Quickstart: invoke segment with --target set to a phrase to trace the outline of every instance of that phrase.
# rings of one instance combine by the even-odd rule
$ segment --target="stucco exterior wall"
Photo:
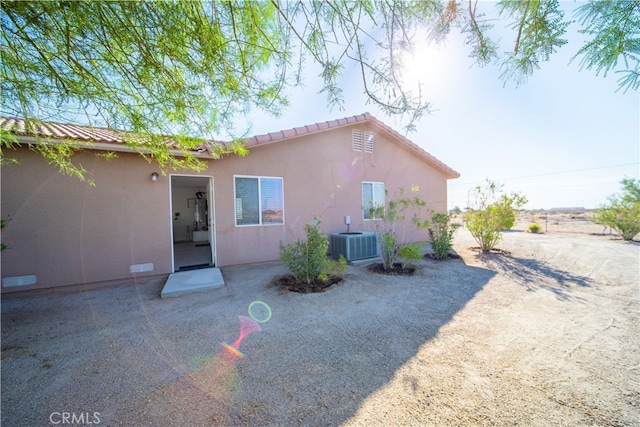
[[[82,164],[96,183],[95,187],[63,175],[32,151],[22,148],[12,152],[20,163],[2,165],[2,218],[8,221],[1,240],[10,247],[1,253],[2,278],[36,276],[36,284],[28,286],[2,286],[3,292],[37,288],[127,279],[145,275],[168,274],[172,272],[172,214],[169,176],[161,176],[157,182],[151,182],[150,175],[159,168],[133,153],[121,153],[111,161],[95,157],[95,151],[87,150],[74,156],[74,161]],[[362,181],[383,182],[391,198],[401,186],[409,193],[412,186],[419,186],[418,196],[428,203],[427,210],[446,211],[447,179],[444,172],[428,163],[387,132],[368,122],[359,123],[254,147],[246,158],[230,156],[220,160],[210,160],[208,169],[199,174],[213,177],[216,266],[220,267],[279,259],[279,241],[290,242],[304,236],[304,224],[317,216],[328,233],[346,231],[344,216],[351,216],[350,231],[372,231],[374,225],[362,217]],[[235,219],[234,179],[236,175],[282,177],[284,192],[284,224],[236,227]],[[352,129],[374,134],[374,153],[357,152],[352,149]],[[427,239],[426,231],[415,232],[410,226],[406,241],[423,241]],[[176,174],[199,175],[191,171],[175,171]]]
[[[1,215],[8,223],[2,234],[2,241],[10,247],[1,253],[2,278],[36,275],[37,282],[34,286],[2,287],[3,292],[8,291],[125,279],[145,275],[171,273],[171,235],[168,226],[169,194],[168,179],[153,183],[149,174],[158,169],[135,154],[120,153],[119,158],[109,161],[97,158],[93,152],[87,151],[74,156],[74,161],[82,164],[96,184],[92,186],[58,172],[56,168],[46,163],[40,155],[23,148],[10,153],[20,163],[2,165]],[[151,271],[131,274],[129,267],[147,263],[143,268]]]
[[[351,219],[350,231],[371,231],[374,224],[362,218],[362,181],[383,182],[391,198],[401,186],[409,194],[412,186],[419,186],[419,197],[428,202],[427,209],[445,212],[447,204],[447,190],[446,177],[437,169],[417,157],[400,143],[385,132],[366,122],[253,148],[245,159],[231,157],[213,164],[216,198],[217,255],[220,266],[278,259],[278,241],[289,242],[304,236],[303,225],[317,216],[322,222],[321,227],[329,233],[346,231],[344,216],[349,215]],[[284,178],[285,225],[235,227],[234,216],[233,175],[271,176]],[[352,129],[374,132],[374,153],[357,152],[352,149]],[[427,239],[425,230],[419,233],[411,233],[406,236],[408,241],[423,241]]]

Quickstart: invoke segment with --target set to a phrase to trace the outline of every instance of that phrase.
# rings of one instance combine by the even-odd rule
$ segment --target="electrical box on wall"
[[[346,225],[350,225],[351,221],[351,220],[350,216],[346,216],[344,217],[345,223]]]

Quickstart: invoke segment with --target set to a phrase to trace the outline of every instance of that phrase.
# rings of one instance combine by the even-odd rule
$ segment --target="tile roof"
[[[440,169],[452,178],[460,177],[459,173],[452,169],[401,134],[367,112],[362,114],[293,128],[265,134],[255,135],[244,140],[245,145],[248,149],[323,131],[362,122],[369,122],[402,143],[417,156]],[[123,145],[126,132],[101,128],[70,124],[64,124],[49,122],[39,122],[33,126],[36,130],[27,130],[25,119],[6,117],[0,117],[0,128],[18,135],[78,141]],[[215,141],[203,141],[203,145],[195,150],[199,152],[205,151]]]
[[[26,121],[22,118],[8,117],[0,117],[0,129],[13,133],[19,136],[46,138],[56,140],[68,140],[91,143],[99,143],[120,145],[125,146],[127,136],[134,136],[135,134],[124,131],[90,126],[42,121],[34,121],[29,125],[29,129]],[[203,140],[203,145],[195,149],[196,152],[207,151]],[[168,137],[167,144],[173,147],[177,147],[177,144]]]
[[[69,124],[65,124],[50,122],[36,122],[31,125],[31,129],[27,129],[27,124],[24,119],[11,117],[0,117],[0,128],[18,135],[31,136],[36,136],[57,139],[68,139],[80,141],[123,144],[124,140],[121,138],[122,132],[101,128]]]

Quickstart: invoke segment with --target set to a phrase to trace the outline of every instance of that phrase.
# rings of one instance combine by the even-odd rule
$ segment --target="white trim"
[[[211,250],[212,254],[212,263],[214,267],[217,267],[217,260],[216,231],[215,199],[214,184],[214,177],[210,175],[208,185],[208,193],[209,198],[208,205],[208,226],[210,245]]]
[[[283,177],[269,176],[243,175],[233,175],[234,208],[233,211],[234,221],[235,227],[245,227],[268,226],[283,226],[285,223],[284,179]],[[237,219],[237,212],[238,214],[237,206],[236,183],[236,178],[243,178],[258,179],[258,203],[259,223],[255,224],[238,224]],[[282,195],[282,222],[278,223],[262,223],[262,210],[261,212],[262,197],[261,190],[262,192],[261,183],[261,179],[276,179],[281,181]]]
[[[209,233],[212,261],[213,266],[217,267],[217,255],[216,230],[215,226],[216,222],[214,191],[214,177],[209,175],[187,174],[169,174],[169,206],[168,204],[170,225],[169,229],[171,246],[171,271],[175,273],[174,232],[173,191],[172,178],[174,177],[178,178],[182,177],[197,178],[203,178],[208,180],[207,187],[207,195],[209,199],[207,200],[208,206],[209,216]],[[213,222],[213,228],[211,225]]]
[[[172,175],[169,175],[169,193],[168,206],[169,230],[169,237],[171,252],[171,272],[174,273],[175,271],[175,266],[174,233],[173,205],[173,194]]]

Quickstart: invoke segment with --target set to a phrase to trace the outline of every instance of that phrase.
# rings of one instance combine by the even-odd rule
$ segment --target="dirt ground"
[[[71,294],[60,292],[28,297],[4,297],[2,301],[2,426],[33,426],[61,424],[64,416],[90,424],[131,426],[226,425],[352,425],[357,426],[448,425],[640,425],[640,244],[624,242],[578,215],[561,214],[539,221],[546,233],[534,234],[522,232],[533,219],[528,213],[498,246],[509,253],[481,255],[468,249],[476,245],[466,230],[460,229],[454,244],[460,259],[441,262],[426,259],[418,262],[413,277],[382,276],[363,266],[350,266],[344,281],[321,294],[286,293],[268,285],[273,277],[287,272],[277,263],[223,269],[226,286],[220,290],[163,300],[158,297],[164,280],[156,277],[132,284]],[[229,344],[239,339],[239,352],[229,351]]]

